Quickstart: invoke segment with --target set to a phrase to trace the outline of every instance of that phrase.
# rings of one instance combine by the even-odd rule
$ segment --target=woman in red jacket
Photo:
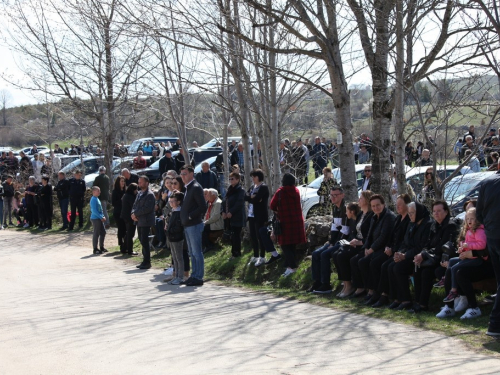
[[[277,235],[277,240],[283,251],[286,269],[285,273],[281,276],[286,277],[295,272],[297,267],[295,256],[295,249],[296,245],[306,242],[305,228],[300,199],[300,194],[297,188],[295,187],[296,181],[295,177],[289,173],[284,173],[282,180],[282,186],[275,193],[270,203],[271,210],[275,212],[281,224],[281,235]]]

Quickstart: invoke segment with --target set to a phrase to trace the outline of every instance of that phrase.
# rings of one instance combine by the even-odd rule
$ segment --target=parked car
[[[454,195],[454,201],[452,205],[450,205],[451,214],[462,219],[465,213],[463,209],[464,204],[471,199],[477,199],[479,194],[479,188],[478,186],[481,181],[495,173],[497,173],[493,171],[487,171],[483,172],[480,172],[468,175],[467,177],[471,177],[470,179],[463,184],[465,188],[461,189],[457,189],[457,191]],[[474,178],[472,178],[474,174]]]
[[[223,139],[223,137],[219,137],[221,138],[215,138],[204,144],[199,147],[200,148],[209,148],[216,147],[217,142],[222,143]],[[228,143],[228,147],[232,142],[233,140],[237,142],[235,143],[239,143],[241,140],[241,136],[238,136],[234,137],[228,137],[227,139]],[[252,144],[252,139],[251,137],[249,138],[250,144]]]
[[[154,143],[169,142],[173,144],[177,141],[178,137],[172,137],[160,136],[158,137],[150,137],[134,140],[128,148],[128,153],[131,155],[136,155],[140,148],[142,148],[144,144],[148,141],[152,142],[154,145]]]
[[[208,162],[210,166],[210,169],[216,172],[215,164],[216,158],[216,156],[213,156],[209,158],[202,161],[204,161]],[[198,164],[197,164],[194,170],[195,175],[200,172],[201,172],[201,162]]]
[[[444,198],[451,208],[455,203],[463,200],[471,190],[473,191],[476,186],[484,179],[490,176],[496,172],[486,171],[484,172],[472,173],[458,176],[454,178],[449,182],[445,188],[444,193]]]
[[[69,177],[72,176],[74,171],[78,169],[82,171],[85,176],[90,174],[97,173],[100,166],[104,164],[104,157],[88,157],[81,159],[77,159],[72,162],[60,170],[63,172]],[[117,157],[112,160],[119,160]]]
[[[412,187],[417,197],[420,197],[423,187],[425,176],[425,172],[429,167],[425,166],[423,167],[413,167],[406,173],[407,181]],[[451,175],[460,165],[446,165],[446,170],[443,165],[437,165],[437,174],[439,179],[443,180],[447,177]],[[465,166],[460,170],[459,175],[463,175],[473,173],[469,166]]]
[[[18,156],[21,151],[23,152],[28,156],[32,156],[31,152],[32,148],[32,146],[28,147],[27,147],[14,151],[14,154]],[[37,146],[37,150],[38,152],[46,150],[49,151],[49,150],[47,147],[43,146]]]

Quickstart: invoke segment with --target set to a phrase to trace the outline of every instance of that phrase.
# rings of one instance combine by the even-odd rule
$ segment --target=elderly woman
[[[37,205],[38,201],[38,197],[36,197],[39,186],[36,182],[36,178],[33,176],[29,176],[28,182],[28,186],[26,187],[25,194],[26,207],[27,211],[27,215],[26,219],[29,227],[33,227],[39,225],[38,207]]]
[[[409,194],[403,194],[398,196],[396,203],[396,209],[398,216],[396,217],[390,241],[385,247],[384,252],[389,258],[381,265],[380,278],[376,291],[380,296],[379,300],[371,307],[379,308],[389,304],[389,295],[392,299],[396,299],[396,295],[390,294],[391,291],[389,281],[388,267],[395,262],[393,256],[395,252],[398,252],[403,242],[410,220],[408,214],[408,205],[411,201]]]
[[[414,274],[415,296],[416,301],[412,310],[418,312],[428,309],[428,304],[435,277],[436,270],[440,266],[440,262],[443,252],[443,245],[450,241],[455,244],[461,226],[451,217],[449,205],[444,201],[439,200],[432,203],[432,213],[434,220],[431,227],[429,236],[425,246],[426,253],[422,254],[415,254],[414,262],[418,269]]]
[[[229,176],[229,181],[230,185],[227,191],[222,207],[222,217],[226,222],[227,227],[229,227],[231,231],[231,251],[232,255],[231,259],[237,257],[241,256],[241,232],[246,223],[246,217],[244,200],[245,192],[241,185],[241,178],[239,173],[235,172],[231,172]]]
[[[263,170],[255,169],[250,172],[253,184],[247,191],[245,195],[245,199],[248,203],[248,218],[250,230],[250,235],[253,251],[253,255],[250,260],[249,264],[254,263],[256,267],[258,267],[265,263],[265,247],[259,235],[261,227],[266,227],[268,220],[268,208],[269,190],[266,184],[263,182],[264,178]]]
[[[405,235],[404,241],[400,248],[394,255],[394,263],[388,267],[390,288],[395,291],[396,298],[389,307],[390,309],[409,310],[412,306],[409,283],[409,276],[415,272],[415,265],[413,262],[414,258],[423,248],[428,240],[431,226],[433,221],[430,217],[429,212],[423,204],[416,202],[411,202],[408,206],[408,214],[411,222]]]
[[[281,233],[276,236],[278,242],[283,250],[284,260],[286,270],[282,276],[287,277],[296,272],[297,264],[295,258],[295,249],[296,245],[306,242],[304,222],[300,201],[300,194],[296,186],[296,179],[291,173],[285,173],[282,178],[282,185],[275,193],[270,203],[271,210],[275,212],[281,224]]]
[[[122,253],[126,253],[125,239],[126,233],[126,225],[125,221],[121,218],[122,202],[123,195],[125,194],[126,188],[126,184],[124,176],[118,176],[115,180],[113,189],[112,193],[112,197],[113,215],[117,224],[117,232],[118,244]]]
[[[385,206],[385,200],[381,195],[375,194],[370,199],[371,210],[374,214],[371,219],[370,228],[366,240],[363,245],[364,253],[358,255],[359,259],[356,266],[353,270],[353,279],[357,282],[361,281],[364,289],[368,291],[365,304],[370,306],[376,303],[380,297],[376,289],[380,281],[381,266],[389,257],[385,252],[385,248],[389,243],[393,229],[396,216],[389,210]]]
[[[221,208],[222,202],[218,196],[217,189],[204,189],[208,207],[204,219],[204,230],[202,236],[202,240],[203,252],[205,253],[213,249],[218,239],[222,237],[224,226],[224,222],[221,213]]]

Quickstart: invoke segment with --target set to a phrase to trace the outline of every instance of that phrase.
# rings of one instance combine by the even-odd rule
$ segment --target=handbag
[[[422,250],[420,254],[422,256],[423,260],[420,264],[420,268],[435,267],[439,266],[438,265],[438,261],[435,256],[434,254],[430,254],[427,250]]]
[[[279,219],[277,214],[275,215],[274,215],[272,220],[272,224],[274,235],[282,235],[283,231],[282,230],[282,225]],[[281,204],[281,191],[278,196],[278,202],[277,213],[279,212],[279,208]]]

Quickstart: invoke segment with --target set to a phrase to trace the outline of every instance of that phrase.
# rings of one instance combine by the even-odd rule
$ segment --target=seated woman
[[[351,260],[353,280],[358,289],[358,293],[361,288],[368,292],[365,304],[370,306],[377,302],[380,296],[375,290],[378,285],[380,278],[381,266],[389,257],[384,251],[389,242],[396,217],[394,213],[385,207],[385,200],[381,195],[375,194],[370,199],[370,203],[373,214],[371,219],[369,232],[363,245],[363,250]]]
[[[409,282],[409,276],[414,273],[415,269],[414,260],[415,255],[420,253],[420,252],[428,240],[431,226],[433,222],[427,209],[423,204],[416,202],[411,202],[408,206],[408,214],[411,222],[406,232],[403,244],[400,248],[394,255],[394,263],[390,264],[388,268],[390,288],[395,291],[396,298],[393,303],[389,306],[390,309],[405,310],[410,309],[412,306]]]
[[[369,200],[373,194],[371,191],[367,190],[362,192],[358,202],[361,210],[360,216],[357,220],[355,237],[350,241],[349,246],[342,247],[340,252],[339,252],[333,256],[334,261],[338,273],[338,277],[344,284],[344,290],[337,296],[340,298],[345,298],[352,295],[357,298],[364,293],[355,294],[356,289],[353,286],[351,282],[352,259],[362,250],[363,243],[366,239],[368,235],[371,220],[373,213],[369,204]]]
[[[390,258],[382,264],[380,274],[380,280],[377,287],[377,291],[380,296],[379,300],[371,307],[378,308],[389,304],[389,297],[394,300],[396,297],[394,291],[391,292],[388,270],[389,266],[395,262],[393,256],[395,252],[399,251],[404,239],[410,220],[408,214],[408,205],[411,201],[409,194],[402,194],[397,197],[396,204],[396,210],[398,214],[393,228],[391,238],[384,250],[384,253]]]
[[[414,276],[415,298],[416,301],[412,309],[413,312],[419,312],[423,310],[427,310],[431,292],[435,278],[435,272],[436,268],[440,267],[439,263],[443,253],[443,246],[449,241],[455,243],[459,230],[459,226],[455,220],[451,218],[449,206],[445,201],[437,200],[432,203],[432,211],[434,221],[431,227],[427,242],[424,247],[425,251],[419,254],[415,254],[414,262],[417,267]]]

